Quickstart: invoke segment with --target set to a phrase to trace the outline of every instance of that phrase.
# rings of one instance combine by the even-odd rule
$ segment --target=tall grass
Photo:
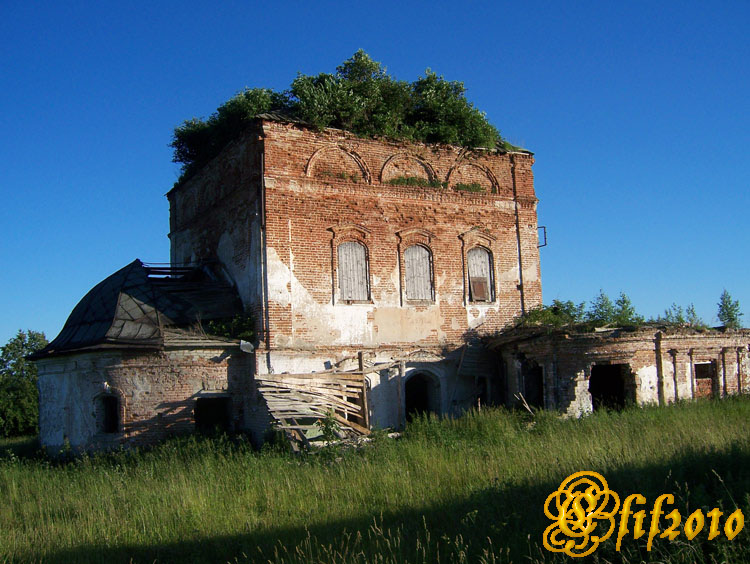
[[[0,560],[68,562],[206,562],[229,561],[314,562],[516,562],[556,560],[541,547],[542,531],[550,523],[541,512],[546,498],[572,472],[589,469],[602,473],[621,497],[642,492],[650,502],[660,493],[674,493],[680,508],[723,506],[726,515],[737,505],[750,517],[750,399],[732,398],[718,402],[697,402],[666,408],[633,408],[620,413],[603,412],[578,420],[562,420],[549,413],[526,415],[498,409],[472,412],[459,419],[425,418],[410,424],[401,440],[391,440],[378,432],[367,448],[330,450],[323,454],[296,456],[272,449],[256,453],[245,443],[224,438],[210,440],[193,437],[172,440],[149,452],[134,451],[85,457],[63,462],[18,452],[24,445],[0,446]],[[596,552],[600,561],[642,561],[702,562],[750,560],[746,530],[732,541],[707,541],[704,534],[689,542],[657,540],[653,553],[645,553],[645,544],[628,539],[618,555],[611,539]]]

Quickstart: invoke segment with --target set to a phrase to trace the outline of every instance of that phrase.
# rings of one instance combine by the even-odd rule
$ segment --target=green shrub
[[[585,302],[577,304],[569,300],[565,301],[555,299],[551,305],[547,306],[541,305],[528,311],[516,320],[516,326],[549,326],[558,327],[575,324],[582,322],[585,314]]]
[[[476,183],[458,183],[452,187],[457,191],[477,192],[484,192],[485,190],[480,184]]]
[[[231,318],[212,320],[206,323],[204,329],[206,333],[213,335],[230,339],[241,339],[247,341],[252,341],[254,336],[254,321],[252,317],[244,314],[238,314]]]
[[[37,332],[30,330],[26,332],[19,330],[16,336],[10,339],[6,345],[2,347],[0,354],[0,436],[6,437],[36,434],[38,429],[38,405],[37,372],[36,366],[25,357],[43,348],[48,344],[44,333]]]
[[[443,188],[447,188],[447,183],[436,180],[429,180],[422,177],[406,176],[399,176],[387,181],[387,184],[395,186],[413,186],[420,187]]]
[[[463,82],[446,80],[429,69],[414,82],[399,81],[387,74],[384,67],[360,50],[338,67],[334,74],[298,75],[292,82],[289,89],[281,93],[263,88],[245,89],[217,109],[207,120],[192,118],[175,128],[171,145],[174,150],[173,161],[182,164],[181,180],[191,175],[215,157],[227,143],[238,137],[259,113],[276,112],[319,128],[333,127],[346,130],[361,136],[379,135],[399,139],[459,145],[472,148],[500,148],[506,150],[518,149],[504,140],[483,113],[467,100]]]

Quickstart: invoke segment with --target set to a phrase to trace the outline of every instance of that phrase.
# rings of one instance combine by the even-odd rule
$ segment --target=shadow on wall
[[[432,358],[423,358],[416,354],[404,363],[406,370],[399,394],[393,393],[392,402],[401,404],[399,421],[390,424],[398,427],[420,415],[433,414],[444,416],[459,416],[468,409],[503,404],[505,397],[505,387],[498,373],[498,363],[494,353],[485,348],[481,343],[475,341],[451,350],[446,348]]]
[[[155,407],[156,415],[132,420],[133,413],[137,414],[139,406],[129,403],[128,390],[121,390],[121,400],[110,394],[100,395],[94,398],[96,404],[98,432],[93,436],[89,447],[112,447],[122,444],[134,444],[141,445],[152,444],[172,436],[194,432],[206,433],[243,431],[244,412],[250,401],[253,382],[252,368],[255,364],[249,361],[248,354],[215,357],[217,362],[227,359],[227,387],[220,389],[203,389],[181,400],[159,402]]]

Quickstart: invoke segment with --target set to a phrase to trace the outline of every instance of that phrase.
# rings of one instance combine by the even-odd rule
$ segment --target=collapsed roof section
[[[204,269],[193,267],[147,266],[137,259],[93,287],[75,307],[58,336],[46,347],[30,358],[37,359],[77,351],[107,348],[160,349],[173,343],[207,346],[213,344],[227,345],[230,341],[219,337],[208,336],[201,330],[200,321],[231,318],[242,311],[241,303],[234,288],[209,276]]]

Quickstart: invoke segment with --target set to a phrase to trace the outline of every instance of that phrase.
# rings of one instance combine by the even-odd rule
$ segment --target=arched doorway
[[[544,408],[544,373],[542,368],[536,362],[528,360],[523,360],[521,371],[522,379],[522,387],[524,398],[529,406],[535,408]]]
[[[407,420],[411,420],[416,415],[431,413],[440,414],[440,384],[438,378],[429,373],[423,372],[416,372],[409,377],[405,384],[405,408]]]

